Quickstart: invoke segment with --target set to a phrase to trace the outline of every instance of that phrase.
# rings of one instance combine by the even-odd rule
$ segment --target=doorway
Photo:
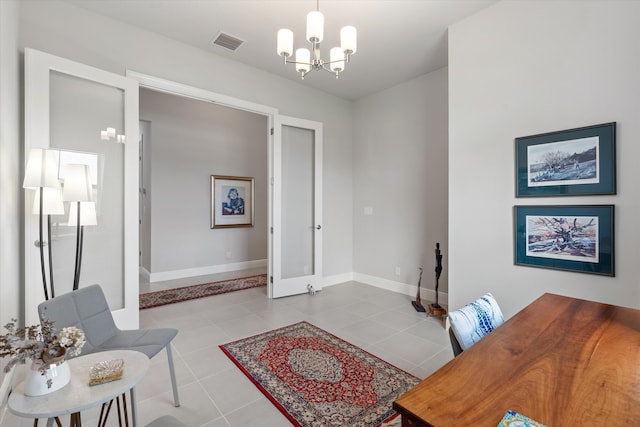
[[[283,276],[277,272],[284,264],[283,245],[278,243],[283,230],[282,223],[283,202],[282,193],[285,169],[283,168],[282,139],[283,129],[288,126],[298,127],[311,132],[313,146],[312,155],[307,159],[313,169],[313,197],[309,200],[313,204],[312,213],[308,227],[320,236],[321,226],[319,217],[322,210],[322,123],[299,119],[279,115],[277,109],[165,80],[131,71],[127,71],[127,76],[137,80],[140,86],[155,91],[202,101],[265,117],[267,125],[266,132],[268,142],[267,167],[268,172],[267,197],[267,222],[269,231],[266,235],[268,243],[267,256],[268,285],[267,293],[270,298],[311,291],[314,286],[321,287],[322,263],[321,237],[314,238],[312,268],[307,259],[302,260],[308,264],[302,266],[302,272],[310,271],[309,275],[303,274],[300,280],[312,280],[305,286],[289,287],[285,292],[279,293],[273,291],[285,285]],[[165,185],[176,185],[172,180],[166,180]],[[179,205],[175,203],[167,206],[172,209]],[[182,158],[179,153],[174,160]],[[295,234],[291,239],[297,239]],[[154,241],[153,246],[159,243]],[[175,145],[180,141],[174,141]],[[169,241],[164,243],[173,244]],[[169,169],[173,167],[172,162]]]
[[[267,273],[268,164],[269,129],[267,116],[245,111],[174,93],[168,93],[141,87],[140,92],[140,282],[140,293]],[[211,175],[249,177],[254,180],[253,208],[255,220],[252,227],[212,228],[210,219],[212,210]]]

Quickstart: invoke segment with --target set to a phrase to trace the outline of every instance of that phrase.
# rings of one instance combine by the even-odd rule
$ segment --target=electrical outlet
[[[395,275],[400,276],[401,274],[401,270],[399,266],[398,266],[396,267],[395,268]]]
[[[228,251],[226,253],[226,258],[227,260],[231,260],[232,258],[232,252]]]

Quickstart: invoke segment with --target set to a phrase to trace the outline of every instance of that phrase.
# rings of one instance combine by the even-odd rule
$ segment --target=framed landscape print
[[[240,177],[211,175],[211,228],[238,227],[253,227],[254,223],[254,179],[249,177]]]
[[[529,266],[603,275],[614,277],[614,205],[573,205],[571,206],[514,206],[514,212],[515,264]]]
[[[562,131],[516,138],[516,197],[590,195],[616,194],[616,122]]]

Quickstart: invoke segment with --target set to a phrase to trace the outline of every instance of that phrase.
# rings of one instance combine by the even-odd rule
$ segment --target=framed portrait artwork
[[[615,276],[614,263],[614,205],[572,205],[570,206],[514,206],[514,255],[516,265],[522,265],[611,276]]]
[[[536,135],[516,138],[516,197],[562,196],[583,195],[608,195],[616,194],[616,122]]]
[[[248,177],[242,177],[211,175],[211,228],[248,227],[254,227],[254,178]]]

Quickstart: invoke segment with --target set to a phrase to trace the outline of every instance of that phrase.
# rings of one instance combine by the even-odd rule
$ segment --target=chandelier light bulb
[[[340,47],[335,47],[330,50],[330,70],[336,73],[336,79],[339,76],[339,72],[343,71],[345,66],[344,53]]]
[[[285,58],[291,56],[293,52],[293,33],[290,29],[283,28],[278,31],[277,36],[277,51],[278,55],[285,57]]]
[[[307,31],[306,35],[309,42],[314,43],[320,43],[323,39],[324,17],[322,13],[318,11],[311,11],[307,16]]]
[[[305,48],[300,48],[296,50],[296,71],[301,72],[308,72],[310,69],[310,51]]]
[[[346,55],[351,55],[356,53],[357,49],[357,31],[355,27],[351,26],[346,26],[341,29],[340,35],[341,43],[341,47],[343,51]]]

